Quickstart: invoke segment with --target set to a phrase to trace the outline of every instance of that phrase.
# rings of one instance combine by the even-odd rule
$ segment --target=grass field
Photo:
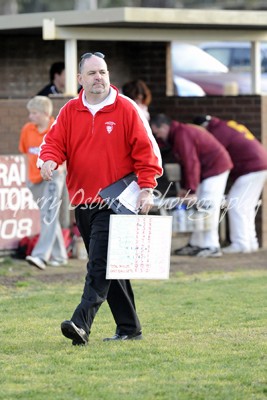
[[[77,347],[61,335],[60,324],[62,320],[69,319],[80,298],[83,280],[77,279],[59,282],[41,282],[38,278],[39,271],[33,274],[25,270],[22,279],[11,285],[0,285],[0,311],[1,319],[0,340],[1,346],[0,369],[0,400],[88,400],[155,400],[242,400],[267,399],[267,270],[228,272],[213,272],[188,275],[176,272],[166,281],[133,281],[138,313],[143,326],[144,341],[115,342],[103,342],[102,338],[113,334],[115,329],[114,322],[105,302],[96,316],[88,347]],[[0,265],[0,275],[7,276],[14,272],[13,262]]]

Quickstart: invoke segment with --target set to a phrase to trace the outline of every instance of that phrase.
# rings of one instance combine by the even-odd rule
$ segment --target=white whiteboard
[[[108,245],[107,266],[106,279],[169,279],[172,227],[172,216],[136,215],[110,215],[110,221],[109,240]]]

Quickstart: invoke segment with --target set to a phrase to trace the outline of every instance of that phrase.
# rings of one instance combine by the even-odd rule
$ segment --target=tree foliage
[[[0,0],[0,14],[7,14],[26,13],[52,11],[71,10],[79,10],[99,8],[118,7],[148,7],[171,8],[184,8],[201,9],[205,8],[222,9],[240,9],[262,10],[267,9],[267,5],[265,0],[52,0]]]

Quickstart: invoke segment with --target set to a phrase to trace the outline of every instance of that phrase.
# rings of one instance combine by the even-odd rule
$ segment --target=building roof
[[[187,40],[196,39],[196,33],[199,40],[208,40],[215,31],[217,40],[267,40],[267,11],[214,10],[180,9],[150,8],[127,8],[107,8],[94,10],[46,12],[40,13],[21,14],[0,16],[0,34],[12,33],[39,34],[43,32],[44,39],[56,39],[61,40],[73,38],[79,40],[89,39],[100,40],[118,40],[161,41],[179,40],[180,36]]]

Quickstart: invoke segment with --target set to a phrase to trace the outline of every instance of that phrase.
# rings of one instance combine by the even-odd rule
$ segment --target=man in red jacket
[[[255,223],[256,212],[259,206],[259,199],[267,177],[267,151],[263,146],[245,126],[232,120],[226,121],[207,115],[194,118],[194,123],[202,126],[210,132],[226,149],[230,155],[234,165],[229,177],[232,183],[230,190],[227,196],[228,201],[229,231],[231,244],[221,250],[225,253],[248,253],[257,251],[259,246],[256,232]]]
[[[160,152],[147,121],[138,110],[138,106],[130,99],[118,93],[118,89],[110,84],[108,68],[102,53],[85,53],[80,60],[78,82],[83,87],[78,97],[71,100],[63,107],[51,129],[45,137],[39,154],[39,165],[43,179],[50,180],[56,167],[67,160],[67,183],[71,204],[75,205],[75,214],[77,225],[83,238],[88,254],[87,274],[82,298],[70,320],[62,321],[61,328],[63,335],[72,340],[73,345],[82,345],[87,344],[93,320],[101,304],[107,299],[117,326],[115,335],[103,340],[126,340],[142,338],[141,326],[136,312],[133,292],[129,280],[106,280],[106,269],[109,226],[109,218],[113,212],[108,206],[104,207],[100,203],[99,191],[133,171],[138,176],[138,184],[141,189],[138,201],[141,213],[147,214],[153,204],[152,196],[153,188],[157,185],[156,180],[162,173]]]
[[[178,197],[183,197],[187,194],[195,194],[199,204],[204,204],[211,206],[212,216],[210,230],[194,231],[190,238],[189,244],[182,248],[175,251],[175,255],[188,255],[206,257],[220,257],[222,254],[220,249],[218,228],[221,204],[228,176],[232,166],[232,162],[229,155],[225,149],[209,132],[202,130],[195,126],[172,120],[167,116],[162,113],[151,118],[151,127],[154,134],[157,139],[170,145],[174,156],[176,160],[181,166],[182,174],[181,191],[177,193]]]

